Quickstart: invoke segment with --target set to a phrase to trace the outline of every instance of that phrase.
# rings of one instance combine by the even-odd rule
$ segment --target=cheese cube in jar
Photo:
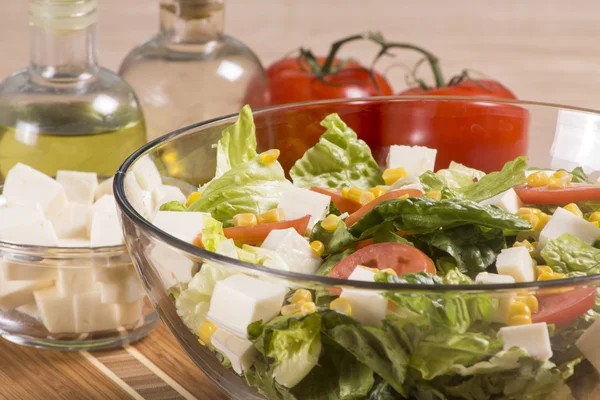
[[[73,203],[91,205],[94,201],[95,194],[98,184],[97,174],[95,173],[72,171],[68,171],[58,170],[56,177],[56,181],[64,187],[68,200]]]
[[[114,177],[105,180],[98,185],[94,194],[95,201],[97,201],[101,198],[106,195],[114,195],[113,190]]]
[[[112,246],[124,244],[123,232],[118,217],[116,213],[96,212],[93,217],[92,221],[90,237],[90,246],[95,247]]]
[[[66,296],[61,294],[56,287],[51,287],[43,290],[35,291],[34,295],[36,303],[42,322],[47,330],[52,333],[62,333],[75,332],[75,320],[73,296]]]

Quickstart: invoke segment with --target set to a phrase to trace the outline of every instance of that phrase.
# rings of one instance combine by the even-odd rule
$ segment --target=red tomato
[[[420,101],[390,102],[382,109],[381,138],[382,149],[376,156],[380,163],[384,162],[390,146],[396,144],[418,145],[438,149],[435,169],[446,168],[452,160],[487,172],[500,170],[505,163],[527,152],[527,134],[529,123],[529,112],[522,107],[510,104],[501,104],[485,101],[484,98],[516,99],[514,94],[498,82],[486,80],[477,80],[478,85],[469,79],[458,84],[429,90],[414,88],[398,94],[402,96],[459,96],[480,97],[482,101],[441,101],[436,102]]]
[[[341,261],[329,272],[328,276],[336,278],[347,279],[358,265],[362,265],[371,268],[377,268],[381,270],[391,268],[400,276],[406,273],[410,273],[426,271],[432,274],[436,274],[436,269],[434,263],[429,257],[419,250],[409,245],[389,242],[391,243],[380,243],[367,246],[350,255]]]
[[[578,318],[594,306],[596,295],[596,287],[588,287],[586,288],[580,288],[567,292],[559,294],[542,296],[538,296],[539,310],[532,315],[532,323],[544,322],[557,325],[557,326],[566,324]]]
[[[304,235],[308,226],[310,215],[305,215],[307,216],[298,219],[272,223],[268,223],[245,227],[231,227],[223,229],[225,237],[232,239],[236,242],[247,243],[257,243],[263,241],[272,230],[281,229],[294,228],[299,234]]]
[[[327,195],[331,197],[331,200],[340,211],[340,212],[344,213],[346,212],[350,214],[356,211],[361,208],[360,204],[345,198],[340,194],[336,191],[332,191],[333,189],[327,189],[315,187],[311,187],[310,190],[319,193]]]
[[[377,205],[383,201],[397,198],[403,196],[407,194],[411,197],[420,197],[424,194],[420,190],[412,189],[401,190],[397,190],[391,191],[379,197],[363,206],[358,210],[349,216],[345,221],[346,225],[349,227],[359,220],[363,216]]]
[[[546,187],[532,187],[525,185],[514,188],[517,194],[522,201],[527,204],[563,204],[591,200],[600,200],[600,186],[593,184],[577,183],[573,183],[562,189],[553,189]]]

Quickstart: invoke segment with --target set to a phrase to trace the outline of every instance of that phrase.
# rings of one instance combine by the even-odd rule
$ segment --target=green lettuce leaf
[[[463,197],[461,194],[450,188],[446,184],[441,178],[434,173],[430,171],[425,171],[419,178],[423,188],[424,193],[427,193],[431,191],[436,191],[436,190],[441,192],[441,199],[458,199]]]
[[[214,252],[216,251],[218,246],[222,241],[227,239],[224,235],[223,226],[220,222],[213,218],[209,216],[204,216],[204,227],[201,233],[201,239],[203,247],[207,250]]]
[[[329,114],[320,124],[327,129],[315,146],[308,150],[294,165],[289,172],[295,185],[308,188],[312,186],[337,188],[344,187],[356,187],[365,189],[384,184],[380,168],[372,156],[370,148],[364,141],[360,140],[355,132],[343,122],[337,114]]]
[[[421,198],[394,199],[381,202],[350,227],[349,232],[354,236],[361,239],[370,237],[384,224],[392,222],[397,230],[405,230],[418,233],[429,233],[441,228],[448,229],[464,225],[478,225],[489,228],[517,230],[531,230],[531,224],[519,216],[504,211],[495,206],[483,205],[467,200],[444,200],[438,201],[425,197]]]
[[[326,256],[330,254],[337,253],[343,249],[355,243],[357,240],[354,236],[350,234],[344,222],[340,220],[337,225],[335,230],[332,232],[325,230],[320,223],[315,224],[311,232],[310,239],[311,242],[316,240],[320,241],[324,244],[325,250],[323,255]]]
[[[521,184],[526,182],[525,172],[527,169],[527,157],[519,157],[505,164],[501,171],[493,172],[484,176],[475,184],[456,190],[463,195],[465,199],[478,202],[488,199]]]
[[[245,105],[240,112],[237,122],[225,129],[222,133],[222,137],[217,144],[217,153],[216,160],[217,164],[215,178],[218,178],[234,167],[249,161],[257,156],[256,147],[257,149],[257,142],[255,132],[255,125],[253,119],[252,111],[249,105]]]
[[[159,209],[161,211],[186,211],[187,207],[183,204],[180,202],[176,201],[173,201],[162,204]]]
[[[600,250],[586,243],[572,234],[564,233],[555,239],[549,240],[545,247],[541,250],[541,256],[554,271],[563,273],[578,272],[589,274],[595,274],[600,272]]]
[[[435,174],[450,188],[453,189],[463,188],[472,185],[486,175],[483,172],[452,161],[447,169],[438,170]]]
[[[332,269],[343,259],[355,252],[355,248],[348,248],[338,253],[329,255],[316,271],[315,274],[321,276],[327,276]]]

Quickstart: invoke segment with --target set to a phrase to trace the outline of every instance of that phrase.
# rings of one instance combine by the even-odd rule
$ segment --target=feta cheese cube
[[[355,289],[343,289],[340,298],[345,298],[350,304],[352,311],[352,317],[362,324],[376,326],[381,326],[383,320],[387,312],[388,300],[379,293],[375,291]],[[374,282],[375,272],[363,266],[357,266],[349,277],[350,280],[370,282]]]
[[[374,282],[375,278],[376,272],[372,270],[369,268],[362,266],[358,265],[353,271],[348,278],[350,280],[362,281],[369,282]]]
[[[34,299],[33,294],[31,294],[31,299],[29,302],[18,307],[16,310],[21,313],[27,315],[32,318],[38,319],[39,321],[40,317],[40,314]]]
[[[598,338],[600,338],[600,318],[594,321],[584,332],[575,343],[577,347],[589,362],[595,367],[598,372],[600,372],[600,346],[598,346]]]
[[[69,203],[62,211],[59,215],[53,222],[53,226],[59,239],[73,238],[86,239],[87,237],[87,230],[88,214],[91,208],[90,205],[75,203]]]
[[[3,190],[3,194],[6,198],[8,207],[17,206],[23,206],[32,208],[39,205],[46,218],[53,221],[67,203],[67,197],[63,186],[50,177],[24,164],[18,163],[8,172]]]
[[[391,185],[389,190],[392,191],[401,189],[405,190],[412,189],[418,190],[424,193],[423,187],[419,177],[413,176],[408,176],[401,178],[395,182]]]
[[[475,277],[475,282],[479,283],[488,284],[506,284],[515,283],[515,279],[510,275],[503,275],[485,272],[481,272]]]
[[[483,201],[482,200],[481,204],[486,205],[494,205],[502,209],[507,212],[515,214],[521,208],[523,204],[520,199],[517,195],[513,188],[510,189],[491,198]]]
[[[434,171],[435,160],[438,150],[420,146],[391,145],[390,148],[387,161],[388,168],[396,168],[401,167],[405,169],[408,175],[418,176],[427,171]]]
[[[152,190],[152,195],[153,203],[155,207],[155,212],[157,212],[162,205],[169,202],[173,201],[177,201],[184,204],[186,203],[186,198],[182,191],[178,187],[169,185],[162,185]]]
[[[249,369],[252,365],[258,353],[252,342],[228,332],[224,329],[220,328],[211,336],[211,344],[226,357],[230,360],[233,370],[240,375]]]
[[[527,282],[535,280],[535,264],[526,247],[513,247],[501,251],[496,260],[496,269],[500,275],[509,275],[513,277],[516,282]]]
[[[307,215],[311,216],[308,228],[310,231],[317,221],[323,219],[327,213],[331,199],[331,197],[326,195],[290,185],[283,192],[278,207],[283,209],[286,220],[291,220],[301,218]]]
[[[90,241],[86,239],[76,238],[72,238],[70,239],[59,239],[59,247],[63,247],[80,248],[90,247]]]
[[[157,271],[166,290],[179,282],[189,282],[192,278],[192,274],[195,263],[177,250],[163,243],[153,243],[149,249],[149,258]]]
[[[128,172],[125,177],[124,182],[124,188],[127,199],[136,211],[145,218],[150,218],[154,210],[154,206],[152,203],[152,199],[151,192],[142,189],[142,188],[136,179],[133,172]]]
[[[91,233],[91,228],[93,217],[96,212],[117,213],[117,207],[115,199],[113,195],[104,195],[98,200],[88,209],[87,222],[87,230],[88,238]]]
[[[128,279],[130,275],[136,275],[133,265],[117,265],[115,266],[110,266],[92,267],[92,277],[93,281],[100,283],[115,283],[122,282]]]
[[[135,162],[135,163],[132,167],[132,171],[134,174],[137,181],[143,190],[151,192],[162,184],[162,179],[158,170],[152,159],[151,159],[149,155],[145,155]]]
[[[269,249],[277,252],[284,256],[289,271],[308,274],[314,274],[321,263],[321,258],[316,255],[305,238],[292,228],[278,230],[271,230],[261,246],[263,248]]]
[[[92,221],[90,239],[90,247],[98,247],[120,245],[124,243],[123,232],[118,217],[116,213],[96,212],[93,217]]]
[[[4,195],[0,195],[0,208],[2,207],[6,207],[7,205],[7,201],[5,196]]]
[[[90,205],[94,202],[95,191],[96,191],[98,184],[97,173],[58,170],[56,177],[56,181],[62,185],[65,190],[67,198],[71,202]]]
[[[195,237],[201,232],[204,227],[204,216],[210,216],[210,213],[192,212],[158,211],[152,221],[155,226],[169,234],[189,243],[192,243]]]
[[[134,302],[128,303],[124,303],[114,304],[113,307],[115,308],[116,316],[116,321],[117,325],[121,326],[125,326],[136,325],[142,320],[143,316],[143,310],[144,300],[139,300]]]
[[[36,281],[32,280],[8,281],[2,278],[0,273],[0,309],[7,311],[12,310],[33,300],[33,295],[34,291],[50,287],[54,284],[51,280],[42,280]]]
[[[46,289],[35,291],[34,295],[37,307],[39,311],[42,322],[47,330],[52,333],[62,333],[75,332],[74,303],[72,296],[65,296],[59,293],[56,287],[50,287]]]
[[[104,196],[107,195],[113,196],[114,195],[113,190],[114,176],[110,178],[106,179],[100,183],[98,185],[95,191],[94,196],[94,200],[97,201]]]
[[[225,328],[239,337],[246,338],[248,324],[259,320],[268,321],[279,314],[286,292],[286,287],[240,274],[231,276],[216,283],[211,300],[207,318],[221,328]]]
[[[541,250],[549,240],[554,239],[565,233],[569,233],[577,237],[590,245],[593,244],[596,239],[600,237],[600,229],[584,219],[573,214],[561,207],[558,207],[546,225],[540,233],[537,249],[541,251]]]
[[[101,301],[101,295],[98,291],[75,294],[73,297],[74,309],[74,322],[75,328],[74,332],[79,333],[87,333],[97,331],[117,329],[116,314],[116,308],[111,304],[103,304]]]
[[[0,262],[0,268],[2,279],[9,281],[36,280],[53,280],[57,278],[58,274],[58,269],[49,265],[41,265],[35,260],[30,260],[25,256],[11,255],[11,257]]]
[[[58,239],[50,220],[43,220],[25,225],[20,225],[8,227],[0,227],[0,241],[22,244],[53,247],[58,245]]]
[[[99,283],[102,303],[106,304],[129,303],[137,301],[143,298],[145,294],[140,281],[136,274],[128,275],[125,280],[120,282]]]
[[[40,207],[0,207],[0,230],[21,225],[28,225],[36,223],[41,223],[46,220],[46,219]]]
[[[532,357],[541,360],[547,360],[553,355],[546,322],[527,325],[511,326],[501,328],[498,333],[498,338],[504,342],[503,350],[508,350],[513,347],[518,347],[523,349]]]
[[[58,275],[56,279],[56,287],[60,294],[67,296],[80,293],[100,290],[99,286],[100,285],[93,280],[92,268],[88,267],[62,267],[58,269]]]

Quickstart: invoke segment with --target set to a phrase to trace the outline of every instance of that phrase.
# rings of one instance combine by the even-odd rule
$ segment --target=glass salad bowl
[[[599,189],[595,183],[600,114],[592,111],[539,103],[448,97],[391,97],[296,104],[258,110],[253,115],[248,111],[192,125],[150,142],[128,158],[115,176],[115,195],[135,267],[158,314],[192,360],[232,399],[600,399],[600,326],[599,277],[600,251],[594,245],[600,233],[596,211]],[[162,215],[149,218],[142,205],[145,194],[128,184],[149,158],[163,180],[187,189],[187,204],[172,202],[161,206]],[[282,171],[298,185],[330,197],[334,206],[289,184]],[[426,150],[396,145],[424,146],[438,149],[435,161]],[[348,126],[369,144],[368,152]],[[362,186],[356,200],[349,190]],[[342,213],[354,201],[354,213]],[[274,206],[286,214],[268,213]]]

